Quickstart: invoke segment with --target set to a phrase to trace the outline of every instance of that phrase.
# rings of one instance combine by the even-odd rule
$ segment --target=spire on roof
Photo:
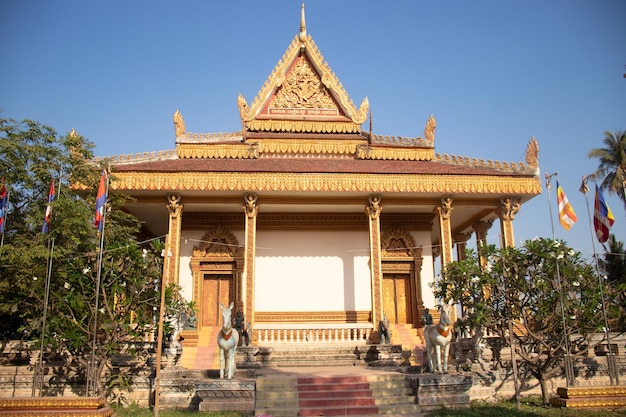
[[[299,38],[300,42],[304,43],[306,39],[306,29],[305,16],[304,3],[302,3],[301,10],[301,16],[300,29]]]

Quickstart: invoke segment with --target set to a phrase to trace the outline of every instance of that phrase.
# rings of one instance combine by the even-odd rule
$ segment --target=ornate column
[[[167,276],[167,284],[172,283],[179,284],[180,250],[180,243],[183,207],[180,203],[182,197],[178,194],[169,194],[168,199],[167,208],[169,213],[168,242],[166,242],[166,249],[167,247],[169,252],[164,255],[170,257],[170,262],[167,263],[168,267]]]
[[[256,224],[259,208],[257,204],[257,195],[253,193],[248,193],[244,195],[244,203],[243,208],[245,215],[245,232],[244,255],[244,264],[243,273],[241,279],[238,278],[237,289],[238,293],[236,310],[243,311],[245,316],[250,323],[254,326],[254,284],[256,244]]]
[[[515,246],[514,238],[513,221],[515,216],[519,211],[521,207],[521,197],[505,197],[500,200],[500,206],[496,211],[497,214],[500,220],[501,228],[501,247],[510,247]]]
[[[452,247],[451,224],[451,214],[453,210],[452,204],[453,198],[449,196],[441,198],[441,206],[435,207],[434,212],[438,216],[440,224],[440,242],[441,248],[440,252],[441,258],[441,270],[443,271],[448,263],[453,262]]]
[[[378,323],[382,318],[382,311],[383,307],[382,300],[382,273],[381,250],[380,221],[380,214],[382,210],[380,195],[369,196],[369,204],[365,209],[368,216],[369,223],[370,245],[370,262],[371,284],[372,310],[372,320],[375,327]]]
[[[493,220],[489,220],[487,221],[478,221],[473,223],[472,227],[476,233],[476,240],[477,252],[481,265],[484,266],[486,262],[482,255],[483,248],[487,243],[487,231],[491,228],[493,224]]]
[[[453,236],[453,240],[456,245],[457,260],[460,261],[465,259],[465,253],[467,242],[471,235],[471,233],[458,233]]]

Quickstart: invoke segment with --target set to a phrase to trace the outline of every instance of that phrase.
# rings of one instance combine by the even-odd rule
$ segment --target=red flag
[[[594,207],[594,226],[598,240],[601,243],[608,241],[610,229],[614,222],[614,218],[612,213],[605,201],[597,185],[596,184],[596,189]]]
[[[107,199],[106,188],[106,173],[104,170],[102,173],[96,198],[96,209],[94,225],[98,230],[98,231],[102,231],[103,225],[104,212]]]
[[[42,233],[46,233],[50,230],[50,226],[52,210],[52,206],[51,204],[54,199],[55,195],[55,183],[53,178],[51,184],[49,191],[48,200],[48,204],[46,209],[44,222],[42,228]]]

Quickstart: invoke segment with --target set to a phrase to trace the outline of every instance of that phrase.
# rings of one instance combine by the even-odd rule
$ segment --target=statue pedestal
[[[219,379],[221,380],[197,382],[195,385],[195,392],[200,401],[199,406],[199,411],[236,411],[246,413],[255,411],[255,380],[234,380]]]
[[[417,376],[413,380],[417,397],[418,403],[422,412],[424,412],[439,408],[443,406],[450,408],[464,408],[469,407],[470,401],[469,391],[473,384],[472,376],[468,375],[428,374],[422,374]]]

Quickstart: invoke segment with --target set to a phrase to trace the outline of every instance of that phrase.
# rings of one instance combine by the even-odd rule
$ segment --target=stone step
[[[411,384],[410,380],[403,375],[357,375],[322,377],[265,376],[257,378],[255,415],[269,414],[274,417],[301,416],[314,416],[349,415],[353,416],[388,415],[421,415]]]

